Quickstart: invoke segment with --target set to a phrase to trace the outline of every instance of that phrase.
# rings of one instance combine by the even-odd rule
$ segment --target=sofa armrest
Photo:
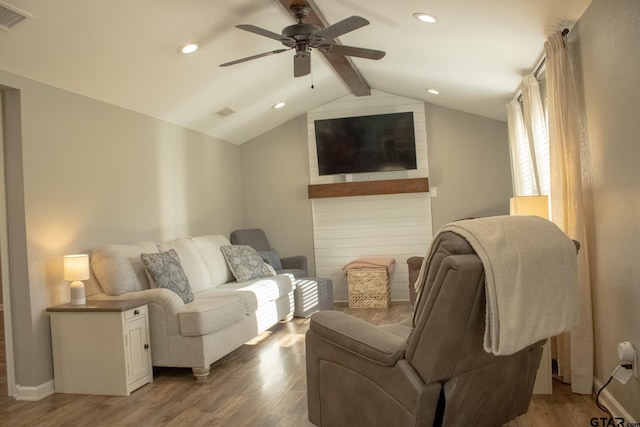
[[[405,340],[374,325],[341,312],[328,310],[319,312],[311,316],[310,331],[334,345],[341,347],[368,359],[386,366],[393,366],[404,354],[407,344]]]
[[[303,255],[281,258],[281,262],[284,269],[300,269],[305,271],[305,275],[308,271],[307,266],[307,257]]]
[[[141,291],[129,292],[116,296],[111,296],[104,293],[99,293],[88,297],[89,300],[102,301],[143,301],[161,306],[167,315],[181,312],[185,309],[185,305],[181,298],[174,292],[168,289],[162,288],[155,288],[153,289],[146,289]]]

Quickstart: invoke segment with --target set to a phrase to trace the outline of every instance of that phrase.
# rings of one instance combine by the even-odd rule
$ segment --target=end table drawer
[[[147,313],[147,305],[142,305],[144,306],[136,307],[136,308],[125,311],[124,315],[125,321],[133,319],[140,316],[148,314]]]

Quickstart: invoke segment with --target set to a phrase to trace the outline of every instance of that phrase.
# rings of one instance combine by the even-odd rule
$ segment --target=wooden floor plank
[[[195,382],[190,369],[172,368],[154,368],[154,382],[144,386],[127,397],[64,394],[56,394],[36,402],[17,401],[5,395],[0,398],[0,425],[13,427],[32,426],[166,426],[303,427],[312,426],[307,419],[304,335],[309,325],[309,319],[295,319],[289,322],[282,322],[260,336],[213,364],[209,379],[204,383]],[[588,426],[591,418],[602,416],[590,396],[575,395],[570,392],[570,386],[554,383],[554,395],[534,395],[528,413],[509,423],[505,427]],[[340,303],[338,309],[375,324],[394,323],[411,316],[411,309],[409,303],[394,303],[387,309],[351,309]],[[4,344],[1,340],[0,366],[4,365]],[[6,385],[6,377],[0,374],[0,385]]]

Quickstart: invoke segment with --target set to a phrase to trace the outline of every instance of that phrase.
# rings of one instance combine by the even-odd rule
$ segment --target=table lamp
[[[527,215],[538,216],[547,219],[549,218],[548,211],[548,196],[544,195],[540,196],[515,196],[510,199],[510,215]]]
[[[86,254],[76,254],[74,255],[68,255],[64,256],[64,280],[73,282],[70,285],[71,305],[82,305],[86,303],[85,292],[85,287],[82,280],[87,280],[90,278],[89,265],[89,256]]]

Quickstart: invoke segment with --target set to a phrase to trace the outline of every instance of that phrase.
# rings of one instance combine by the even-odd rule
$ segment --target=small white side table
[[[55,388],[57,393],[72,393],[128,396],[131,392],[144,385],[153,381],[147,303],[138,301],[96,302],[88,301],[86,305],[74,305],[66,304],[48,308],[50,314],[54,365]]]

